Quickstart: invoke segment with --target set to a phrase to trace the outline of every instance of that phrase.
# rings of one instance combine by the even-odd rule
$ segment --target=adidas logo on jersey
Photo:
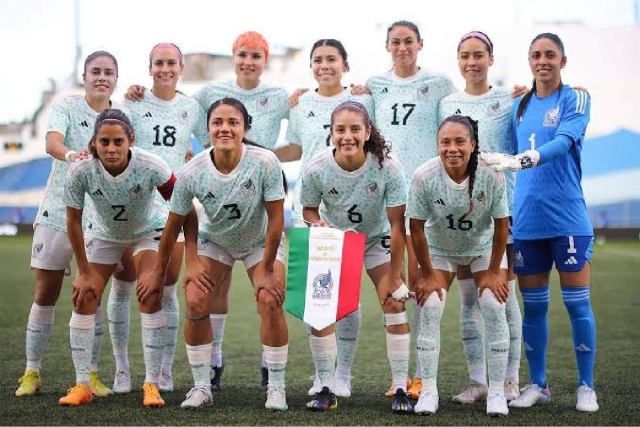
[[[434,200],[434,204],[435,203],[439,205],[445,206],[445,203],[442,198]]]
[[[382,93],[388,93],[388,88],[386,87],[384,87],[381,92]]]
[[[330,194],[337,195],[339,194],[337,190],[334,188],[332,188],[328,193]]]
[[[214,199],[215,199],[215,196],[211,193],[213,192],[208,192],[206,196],[205,196],[203,200]]]
[[[578,263],[577,259],[573,256],[570,256],[564,263],[564,265],[577,265]]]
[[[315,115],[313,111],[310,111],[307,116],[309,118],[315,117]]]
[[[80,123],[78,124],[82,127],[87,127],[88,129],[89,125],[88,123],[85,119],[85,121],[83,121]]]
[[[92,193],[93,195],[98,196],[102,196],[104,195],[103,192],[99,189],[98,189]]]
[[[462,113],[460,109],[458,107],[454,113],[454,115],[461,115]]]
[[[153,118],[151,117],[153,117],[151,113],[152,112],[148,112],[144,114],[143,117]]]
[[[45,210],[43,213],[43,217],[47,217],[49,216],[48,211]]]

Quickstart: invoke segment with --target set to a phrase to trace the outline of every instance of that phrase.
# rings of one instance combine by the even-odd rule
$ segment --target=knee
[[[209,299],[207,295],[201,291],[192,286],[187,285],[185,292],[185,301],[186,311],[189,318],[198,318],[203,317],[209,314]]]
[[[495,294],[489,289],[484,289],[483,293],[478,299],[479,304],[482,310],[491,309],[504,309],[504,304],[500,303],[495,296]]]
[[[260,316],[266,316],[271,317],[282,311],[282,307],[278,304],[274,297],[268,292],[263,290],[259,293],[258,298],[258,312]]]

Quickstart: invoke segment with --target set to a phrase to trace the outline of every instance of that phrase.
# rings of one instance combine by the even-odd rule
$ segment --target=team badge
[[[524,258],[521,252],[519,251],[515,253],[514,259],[514,263],[516,267],[524,267]]]
[[[379,186],[375,181],[374,183],[368,184],[366,187],[366,194],[370,197],[375,197],[379,196],[380,192]]]
[[[33,257],[37,257],[41,252],[43,248],[44,244],[43,243],[39,243],[35,245],[34,245],[33,249],[32,254]]]
[[[487,115],[491,117],[495,117],[499,115],[500,113],[500,105],[499,101],[498,101],[491,103],[487,108]]]
[[[262,99],[259,99],[257,102],[257,106],[260,111],[266,111],[268,108],[268,103],[269,99],[270,98],[266,97]]]
[[[315,277],[312,284],[313,288],[313,293],[312,298],[317,299],[321,299],[326,300],[331,299],[332,295],[331,291],[334,285],[332,279],[331,272],[329,269],[327,274],[320,274]]]
[[[251,195],[255,195],[256,191],[256,188],[254,183],[250,178],[242,184],[242,191],[243,191],[245,195],[249,196]]]
[[[179,121],[181,125],[187,125],[188,123],[188,111],[185,110],[179,114],[178,121]]]
[[[133,187],[129,189],[129,193],[131,198],[133,199],[137,199],[140,196],[142,192],[142,188],[140,184],[138,184]]]
[[[484,205],[484,203],[486,199],[484,191],[480,191],[480,192],[475,198],[475,205],[480,206]]]
[[[85,250],[87,254],[91,254],[94,243],[94,239],[90,239],[85,242]]]
[[[424,86],[417,89],[417,99],[419,100],[423,100],[427,99],[429,90],[429,88],[428,86]]]
[[[557,127],[559,122],[560,115],[559,106],[556,106],[556,107],[552,109],[547,111],[544,117],[543,124],[544,127]]]

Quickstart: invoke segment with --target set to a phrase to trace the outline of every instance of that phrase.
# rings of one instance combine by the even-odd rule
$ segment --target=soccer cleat
[[[478,382],[471,379],[467,387],[464,391],[457,395],[453,396],[452,401],[459,404],[472,404],[480,400],[486,400],[488,391],[487,385]]]
[[[337,376],[335,379],[334,392],[337,397],[350,397],[352,393],[351,390],[352,390],[351,381],[352,376]]]
[[[267,398],[265,404],[265,409],[273,411],[287,411],[288,407],[286,400],[286,392],[284,387],[270,387],[267,391]]]
[[[159,377],[159,390],[165,392],[173,392],[174,390],[174,384],[173,380],[172,375],[171,373],[164,370],[161,370]]]
[[[504,391],[505,397],[507,401],[511,401],[517,399],[520,395],[519,387],[518,383],[510,380],[505,380],[504,387]]]
[[[321,382],[319,376],[316,374],[312,376],[309,379],[313,381],[313,385],[308,391],[308,395],[310,396],[314,396],[319,393],[321,392],[322,388]]]
[[[488,415],[493,416],[507,416],[509,413],[506,396],[502,393],[493,393],[488,395],[487,400],[487,407],[486,411]]]
[[[268,376],[269,372],[268,368],[264,367],[261,367],[261,382],[260,386],[263,391],[268,391]]]
[[[597,397],[595,389],[591,388],[583,383],[577,390],[577,401],[576,410],[583,412],[595,412],[599,410],[599,406],[597,402]]]
[[[143,383],[143,405],[146,407],[152,407],[161,408],[166,404],[160,395],[159,390],[157,385],[152,383]]]
[[[437,393],[426,389],[421,392],[418,401],[414,408],[414,413],[421,415],[431,415],[435,414],[438,408],[439,404],[439,397]]]
[[[329,409],[336,409],[338,406],[336,395],[326,386],[321,389],[321,391],[315,395],[313,399],[306,404],[307,409],[318,412],[323,412]]]
[[[125,370],[120,370],[116,372],[114,380],[113,389],[114,393],[118,393],[118,394],[131,392],[131,381],[130,372]]]
[[[180,407],[185,410],[193,410],[201,408],[212,405],[212,396],[211,392],[208,388],[204,387],[193,387],[187,394],[185,400],[181,403]]]
[[[408,396],[413,399],[418,399],[421,393],[422,389],[422,379],[420,378],[414,378],[413,381],[409,381],[410,385],[411,384],[410,388],[408,385],[407,392]]]
[[[76,406],[91,403],[94,394],[91,388],[88,384],[78,383],[73,387],[68,390],[67,395],[59,399],[59,404],[63,406]]]
[[[394,398],[392,404],[392,412],[398,414],[407,414],[413,412],[413,408],[409,400],[407,393],[403,389],[398,388],[394,394]]]
[[[109,396],[113,394],[112,390],[102,383],[98,375],[98,372],[90,372],[90,385],[94,395],[101,397]]]
[[[548,388],[542,388],[536,384],[527,384],[521,391],[520,395],[517,399],[513,400],[509,403],[509,406],[515,408],[527,408],[536,405],[547,404],[550,400],[550,392]]]
[[[388,390],[385,392],[385,396],[388,397],[394,397],[395,395],[396,389],[394,386],[393,380]],[[406,385],[407,390],[411,389],[412,383],[411,378],[407,376],[407,380]]]
[[[20,384],[19,388],[15,392],[16,397],[30,396],[35,395],[39,391],[42,386],[42,382],[39,371],[31,370],[26,370],[24,374],[18,381]]]
[[[210,369],[211,391],[213,392],[218,391],[222,388],[221,383],[221,377],[224,371],[225,367],[224,360],[220,367],[216,366],[211,366]]]

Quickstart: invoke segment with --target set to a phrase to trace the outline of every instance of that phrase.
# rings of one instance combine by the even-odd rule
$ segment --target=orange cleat
[[[68,390],[67,395],[59,399],[59,404],[63,406],[79,406],[79,405],[91,403],[93,398],[93,393],[91,387],[87,384],[82,383],[78,383],[73,387]]]
[[[393,380],[392,382],[389,389],[385,394],[386,397],[394,397],[396,392],[396,388],[394,387]],[[407,377],[406,386],[408,391],[411,386],[412,386],[412,382],[410,377]]]
[[[143,388],[143,405],[146,407],[155,407],[159,408],[165,405],[164,401],[160,395],[159,390],[157,385],[152,383],[144,383]]]

